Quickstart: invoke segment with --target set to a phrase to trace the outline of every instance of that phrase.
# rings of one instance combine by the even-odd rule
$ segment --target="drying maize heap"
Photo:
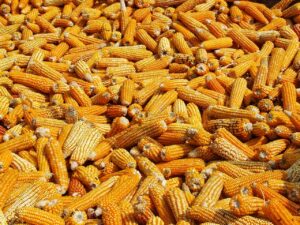
[[[300,96],[300,47],[300,3],[292,0],[281,0],[271,8],[252,1],[212,0],[107,0],[0,0],[0,224],[47,225],[170,225],[300,225],[300,104],[296,101]]]

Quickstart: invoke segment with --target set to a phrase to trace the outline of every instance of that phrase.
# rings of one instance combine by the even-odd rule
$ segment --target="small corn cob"
[[[230,212],[226,210],[220,209],[210,208],[198,206],[193,206],[193,207],[189,209],[187,213],[188,217],[200,222],[209,222],[219,224],[221,225],[232,224],[230,223],[235,224],[234,222],[239,218]]]
[[[65,193],[67,190],[69,183],[69,177],[66,166],[66,162],[64,158],[62,149],[61,148],[60,144],[57,140],[53,139],[49,139],[49,141],[46,146],[45,152],[48,159],[51,170],[53,172],[55,180],[59,184],[61,189],[60,188],[61,193]]]
[[[239,167],[233,164],[231,164],[227,162],[222,162],[217,165],[218,170],[234,178],[245,176],[252,175],[253,173],[245,169]]]
[[[62,74],[57,71],[46,64],[45,63],[38,60],[34,60],[29,66],[31,70],[35,72],[35,73],[53,80],[56,81],[65,81],[65,80]]]
[[[84,185],[89,189],[92,189],[96,187],[100,184],[99,178],[98,178],[100,173],[98,169],[94,166],[92,165],[90,165],[86,167],[82,166],[77,167],[75,172],[73,173],[73,177],[76,178]]]
[[[264,122],[257,122],[254,124],[252,124],[252,134],[254,134],[256,136],[260,137],[265,135],[269,133],[270,132],[270,128],[268,124]]]
[[[234,145],[230,143],[230,142],[223,138],[216,138],[213,142],[211,146],[213,152],[218,155],[228,160],[245,161],[250,159],[239,149]]]
[[[15,170],[9,170],[1,177],[0,182],[3,187],[8,187],[6,188],[2,188],[2,190],[0,192],[0,209],[2,209],[5,205],[7,199],[10,193],[11,189],[15,184],[18,178],[18,172]]]
[[[174,223],[175,221],[173,215],[169,206],[167,203],[165,196],[165,191],[163,187],[161,185],[157,184],[149,188],[149,193],[150,197],[154,204],[157,210],[158,214],[163,220],[166,223]]]
[[[134,214],[134,210],[132,204],[128,201],[124,200],[120,202],[121,215],[123,224],[126,225],[135,225],[139,224],[135,221]]]
[[[161,149],[161,153],[160,153],[162,161],[171,161],[173,160],[182,158],[188,154],[192,149],[192,147],[188,145],[182,144],[184,145],[177,145],[165,146],[165,147]]]
[[[242,33],[236,29],[232,29],[228,31],[227,35],[235,42],[241,46],[245,51],[250,52],[255,52],[259,50],[259,49],[256,44],[249,39]]]
[[[74,150],[75,150],[78,143],[81,138],[82,137],[83,137],[85,133],[88,128],[88,126],[85,122],[81,121],[78,121],[73,125],[71,129],[68,133],[68,135],[65,139],[63,146],[62,145],[64,156],[66,157],[70,156]]]
[[[286,50],[285,56],[282,63],[281,70],[281,71],[285,71],[289,66],[292,62],[293,59],[297,53],[297,52],[299,45],[298,41],[294,40],[292,40],[288,45],[287,49]]]
[[[134,210],[134,214],[135,220],[139,223],[145,223],[151,219],[154,215],[152,211],[151,210],[151,202],[149,202],[150,198],[144,195],[143,197],[142,195],[137,198],[137,204],[136,202],[133,206]]]
[[[0,96],[0,105],[1,103],[0,112],[0,120],[1,120],[8,114],[9,108],[9,98],[5,96]]]
[[[199,194],[195,199],[193,203],[193,206],[198,205],[206,207],[214,207],[212,206],[216,203],[220,196],[223,188],[223,182],[222,177],[217,174],[215,174],[210,177],[204,185]]]
[[[238,216],[241,216],[253,214],[262,209],[264,205],[264,200],[259,198],[245,195],[238,194],[238,195],[232,197],[230,203],[230,208],[233,213]]]
[[[112,153],[111,157],[111,161],[115,164],[122,169],[129,168],[134,168],[136,167],[136,163],[135,159],[131,156],[127,150],[119,148],[120,149],[115,149]]]
[[[283,179],[286,177],[286,173],[284,171],[276,170],[274,171],[269,171],[251,175],[245,176],[238,178],[234,178],[236,179],[224,183],[224,193],[229,196],[232,196],[239,193],[239,192],[242,187],[248,186],[253,183],[261,183],[269,179]]]
[[[180,33],[176,33],[173,37],[172,41],[175,47],[180,53],[187,54],[192,54],[192,52],[187,43],[184,39],[184,36]]]
[[[0,144],[0,148],[2,149],[0,152],[3,152],[7,150],[10,151],[16,152],[33,147],[35,143],[36,139],[36,136],[31,133],[27,133],[29,134],[24,134],[17,137],[13,139],[11,139],[6,142]]]
[[[179,221],[186,218],[186,212],[188,208],[188,202],[187,202],[183,192],[178,188],[173,188],[166,192],[166,193],[165,197],[168,204],[171,209],[176,221],[178,222]]]
[[[272,199],[268,202],[267,202],[265,207],[263,207],[263,211],[267,218],[271,220],[275,225],[280,224],[284,225],[291,224],[295,224],[297,223],[290,212],[289,211],[289,210],[276,199]]]
[[[128,128],[114,136],[112,136],[114,144],[115,147],[120,148],[125,148],[133,145],[137,143],[141,137],[146,136],[153,137],[158,136],[163,133],[166,129],[166,125],[164,121],[157,121],[159,122],[154,121],[156,122],[151,122],[143,124],[139,127],[135,126]],[[124,134],[125,134],[125,133],[130,136],[120,136]],[[129,139],[127,138],[130,137]]]
[[[196,169],[192,168],[191,168],[187,170],[185,174],[185,180],[186,184],[191,191],[199,191],[202,187],[204,184],[204,179],[203,175],[199,173]]]
[[[75,198],[71,203],[66,206],[65,211],[66,214],[70,214],[72,211],[79,210],[87,210],[88,208],[95,207],[102,197],[108,193],[119,178],[118,176],[113,176],[115,177],[112,177],[106,181],[102,182],[99,186],[89,192],[80,198]]]
[[[104,224],[111,225],[121,225],[122,223],[121,211],[118,205],[113,203],[106,205],[103,207],[102,208],[102,220]]]
[[[258,120],[258,121],[263,119],[262,116],[257,113],[253,112],[243,109],[235,109],[223,106],[209,106],[208,109],[208,115],[210,115],[216,118],[245,118],[250,120],[254,120],[254,121]]]
[[[287,147],[289,143],[290,142],[285,139],[280,139],[273,141],[263,145],[256,147],[255,149],[256,153],[257,151],[258,157],[261,161],[268,161],[270,160],[277,155],[284,151]]]
[[[285,110],[291,111],[295,111],[296,109],[296,90],[295,85],[289,82],[284,82],[282,86],[282,90],[283,106]]]
[[[286,18],[291,17],[297,15],[298,15],[300,8],[300,4],[298,3],[295,4],[286,9],[282,12],[282,16]]]
[[[88,133],[85,133],[82,137],[81,141],[79,142],[74,150],[71,155],[70,161],[71,169],[75,169],[78,165],[81,165],[85,163],[89,156],[91,151],[95,149],[96,147],[100,142],[102,138],[102,134],[96,129],[95,128],[91,128],[85,131]]]
[[[178,95],[178,97],[188,102],[193,103],[201,107],[207,107],[210,105],[214,105],[216,104],[216,100],[212,99],[212,98],[193,90],[193,89],[185,87],[180,87],[177,89]]]
[[[68,195],[78,197],[76,196],[80,196],[80,197],[86,194],[86,192],[85,188],[81,182],[77,179],[75,178],[71,178],[70,181],[68,189]]]
[[[123,83],[123,84],[120,91],[120,98],[122,105],[128,106],[129,105],[132,103],[134,91],[134,82],[132,80],[128,79]]]
[[[45,148],[48,142],[49,141],[47,137],[42,137],[38,139],[35,145],[35,147],[37,154],[37,161],[39,171],[50,172],[50,168],[49,163],[46,157],[45,150]]]
[[[176,176],[185,174],[187,170],[191,167],[193,167],[198,170],[202,170],[204,167],[204,163],[202,159],[190,158],[185,158],[187,159],[182,159],[174,160],[170,162],[156,164],[157,167],[164,175],[166,177]]]
[[[263,58],[262,58],[260,66],[256,76],[254,79],[254,83],[252,87],[252,90],[255,96],[255,97],[259,98],[263,98],[265,94],[263,90],[265,89],[263,89],[266,84],[268,72],[268,67],[269,69],[268,62],[268,58],[267,57]]]
[[[246,91],[247,82],[246,81],[244,78],[237,78],[234,82],[232,86],[229,102],[229,107],[232,108],[240,108],[243,100],[243,97]]]
[[[138,29],[136,33],[136,38],[148,48],[152,51],[156,51],[157,46],[157,42],[143,29]]]
[[[17,215],[20,220],[30,224],[42,225],[47,224],[56,224],[60,225],[65,224],[64,220],[58,216],[48,212],[43,211],[43,210],[32,207],[25,207],[23,208],[18,210]]]

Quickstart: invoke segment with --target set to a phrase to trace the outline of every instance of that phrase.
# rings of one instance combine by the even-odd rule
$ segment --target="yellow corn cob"
[[[235,178],[235,179],[228,182],[225,182],[224,187],[224,193],[229,196],[232,196],[238,193],[242,187],[248,186],[253,183],[260,183],[265,181],[269,179],[284,179],[286,175],[287,174],[283,171],[277,170],[273,171],[269,171],[251,175],[246,176],[238,178]]]
[[[282,16],[286,18],[291,17],[297,15],[298,15],[300,8],[300,4],[298,3],[295,4],[286,9],[282,12]]]
[[[106,205],[114,203],[119,204],[120,201],[124,198],[133,190],[137,187],[140,180],[140,175],[138,174],[130,174],[128,175],[124,175],[120,177],[116,184],[109,193],[101,198],[98,204],[100,208],[105,207]]]
[[[81,141],[77,143],[77,145],[71,155],[70,161],[71,167],[71,169],[75,169],[78,165],[82,165],[88,158],[91,151],[94,150],[99,143],[101,141],[102,137],[101,133],[96,129],[95,128],[91,128],[86,130],[87,133],[83,134]]]
[[[65,80],[62,74],[57,71],[46,64],[45,63],[38,60],[33,60],[33,62],[29,65],[31,70],[35,72],[35,73],[39,75],[44,76],[51,79],[55,81],[63,81]]]
[[[271,168],[269,164],[264,162],[258,162],[252,161],[248,162],[236,161],[229,161],[229,163],[230,163],[244,169],[254,173],[259,173],[263,172],[267,170],[270,170]]]
[[[232,197],[230,203],[230,208],[233,213],[238,216],[241,216],[253,214],[258,211],[262,209],[264,205],[264,200],[259,198],[245,195],[238,194],[238,195]]]
[[[38,48],[46,44],[46,40],[41,38],[37,38],[37,39],[31,41],[27,41],[23,44],[20,45],[19,48],[24,54],[28,54],[30,53],[37,48]]]
[[[188,168],[193,167],[198,170],[202,170],[204,167],[204,163],[202,159],[186,158],[188,159],[182,159],[174,160],[170,162],[156,164],[156,165],[164,175],[166,177],[176,176],[185,174]]]
[[[230,108],[223,106],[211,106],[209,107],[208,108],[208,114],[216,118],[245,118],[251,120],[261,120],[262,118],[262,116],[258,114],[247,110],[241,109],[236,109]]]
[[[236,29],[233,29],[229,30],[227,35],[235,42],[240,45],[242,49],[248,52],[255,52],[259,50],[255,43],[253,42],[249,39],[242,33]]]
[[[299,205],[289,200],[285,197],[273,190],[261,184],[255,184],[254,186],[253,184],[254,193],[259,197],[268,200],[276,199],[278,201],[289,210],[291,214],[296,215],[297,215],[297,210],[299,209]]]
[[[216,174],[217,175],[212,175],[204,185],[201,190],[199,194],[195,199],[193,203],[193,207],[195,205],[200,205],[206,207],[211,207],[216,203],[220,196],[223,188],[223,182],[222,177]]]
[[[0,144],[0,148],[1,148],[3,152],[6,150],[16,152],[21,150],[30,148],[34,146],[36,140],[36,136],[32,135],[32,133],[27,133],[29,134],[24,134],[17,137],[6,142]]]
[[[5,151],[1,153],[0,156],[0,172],[5,172],[9,167],[13,160],[12,153],[9,151]]]
[[[274,224],[284,224],[282,225],[288,224],[292,224],[297,223],[290,212],[276,199],[272,199],[265,205],[267,206],[263,207],[263,211],[266,217],[271,220]]]
[[[149,137],[145,137],[141,139],[140,140],[138,143],[138,148],[143,152],[141,153],[152,161],[154,162],[158,162],[161,161],[160,154],[162,146],[162,145],[153,139]]]
[[[181,53],[188,54],[192,54],[192,52],[187,43],[184,39],[184,36],[180,33],[175,33],[173,37],[172,42],[177,50]]]
[[[134,216],[134,211],[132,205],[129,201],[124,200],[120,202],[121,215],[122,219],[122,223],[125,225],[136,225],[139,224],[135,221]]]
[[[9,75],[10,79],[17,83],[25,85],[28,87],[31,87],[36,89],[44,93],[48,93],[52,92],[53,87],[55,83],[51,80],[47,78],[34,75],[20,72],[18,71],[11,71]]]
[[[0,208],[1,210],[4,206],[9,195],[11,190],[10,190],[15,184],[18,178],[18,172],[15,170],[9,170],[1,177],[0,182],[3,187],[7,187],[8,188],[3,188],[0,192]]]
[[[171,209],[176,221],[178,222],[179,220],[187,218],[186,217],[186,212],[188,208],[188,203],[185,198],[184,193],[178,188],[173,188],[166,192],[166,193],[165,197],[168,204]]]
[[[176,100],[177,98],[178,93],[176,91],[172,90],[170,91],[169,91],[164,94],[146,110],[150,115],[154,115],[159,113],[160,112],[164,110]]]
[[[227,162],[221,162],[221,163],[217,165],[218,170],[234,178],[245,176],[247,176],[253,174],[252,172],[239,167],[235,165],[231,164]]]
[[[200,47],[201,47],[207,50],[213,50],[223,48],[228,48],[232,46],[232,39],[228,37],[224,37],[224,38],[213,39],[211,40],[207,40],[203,42],[202,43]]]
[[[141,169],[141,172],[148,176],[154,176],[159,180],[163,181],[165,180],[163,175],[154,163],[149,160],[148,158],[141,156],[140,156],[135,160],[137,160],[137,164],[140,171]]]
[[[28,186],[20,192],[9,201],[12,203],[6,206],[4,212],[7,219],[9,221],[10,221],[17,217],[15,217],[16,211],[25,207],[33,207],[35,204],[44,199],[48,199],[53,198],[58,195],[56,188],[56,186],[52,183],[41,181],[35,181]]]
[[[156,51],[157,45],[156,41],[143,29],[138,29],[136,33],[136,38],[149,49],[152,51]]]
[[[0,120],[1,120],[8,114],[9,108],[9,98],[5,96],[0,96],[0,105],[1,103],[0,112]]]
[[[207,19],[203,22],[205,22],[205,24],[211,33],[217,38],[224,38],[226,35],[227,29],[228,28],[224,26],[224,24],[214,21],[210,19]],[[230,41],[231,42],[228,38],[227,40],[227,46],[230,45]],[[224,43],[221,45],[223,46],[226,44]]]
[[[298,50],[299,45],[298,41],[294,40],[292,40],[288,45],[287,50],[286,48],[286,53],[282,63],[281,70],[282,71],[286,70],[290,64],[291,64],[293,59],[297,53],[297,48]]]
[[[71,129],[68,133],[68,135],[65,139],[63,146],[62,145],[64,156],[67,157],[72,154],[73,151],[75,150],[77,145],[81,139],[84,135],[87,129],[88,129],[88,125],[84,122],[82,121],[78,121],[73,125]]]
[[[151,122],[148,122],[137,127],[138,126],[133,126],[128,128],[114,136],[112,136],[113,141],[113,145],[118,148],[125,148],[133,145],[137,143],[141,137],[146,136],[153,137],[158,136],[163,133],[166,129],[166,125],[164,121],[155,121]],[[121,136],[126,133],[129,136]],[[130,137],[129,139],[127,138]]]
[[[82,183],[76,178],[72,177],[70,180],[70,181],[68,189],[68,195],[73,196],[80,196],[80,197],[86,194],[86,190]]]
[[[102,208],[102,219],[104,224],[111,225],[121,225],[122,223],[121,212],[119,206],[115,204],[111,203],[112,204],[106,205],[103,207]]]
[[[279,139],[271,142],[270,142],[267,144],[262,145],[255,148],[255,151],[257,151],[258,157],[261,161],[266,161],[270,160],[274,157],[280,153],[285,150],[289,143],[290,142],[284,139]]]
[[[239,2],[236,2],[235,4],[242,9],[248,14],[258,21],[264,24],[268,24],[269,21],[267,19],[264,15],[259,9],[259,8],[254,5],[248,4],[250,5],[245,5],[245,6]]]
[[[140,223],[145,223],[150,220],[150,218],[154,217],[154,215],[152,211],[151,210],[151,203],[149,197],[145,196],[139,196],[136,203],[133,205],[134,211],[134,216],[137,222]]]
[[[45,148],[45,152],[47,157],[49,161],[50,168],[54,175],[54,178],[58,184],[59,184],[61,189],[60,188],[61,193],[65,193],[68,187],[69,183],[69,177],[66,166],[66,162],[64,158],[63,152],[61,148],[60,144],[57,140],[53,139],[50,138]]]
[[[230,97],[230,101],[229,106],[232,108],[240,108],[242,103],[244,94],[245,94],[247,83],[245,79],[243,78],[237,78],[234,82],[232,86]]]
[[[119,177],[118,176],[114,176],[100,184],[99,186],[89,192],[85,195],[80,198],[75,198],[71,203],[66,206],[65,213],[69,215],[72,211],[79,210],[87,210],[88,208],[95,207],[101,198],[105,195],[110,191],[112,186],[115,184]]]
[[[254,134],[256,136],[260,137],[265,135],[269,133],[270,132],[270,128],[268,124],[264,122],[256,122],[256,123],[252,125],[252,134]]]
[[[127,150],[119,148],[120,149],[115,149],[112,153],[111,158],[112,162],[122,169],[129,168],[135,168],[136,166],[136,162],[133,157],[129,154]]]
[[[90,165],[86,167],[80,166],[78,166],[73,174],[73,177],[78,179],[81,183],[87,187],[87,188],[92,189],[96,187],[100,184],[99,178],[98,178],[100,173],[98,169],[94,166],[92,165]]]
[[[182,158],[188,154],[192,149],[192,147],[188,145],[172,145],[170,146],[166,146],[163,148],[162,149],[160,154],[163,161],[171,161],[177,159]]]
[[[193,207],[189,209],[187,213],[188,217],[200,222],[210,222],[219,224],[223,225],[230,224],[230,223],[235,224],[234,221],[235,221],[239,218],[235,216],[235,215],[228,211],[221,209],[210,208],[198,206],[193,206]]]
[[[265,94],[263,90],[263,89],[266,84],[268,72],[268,58],[266,57],[261,60],[261,63],[259,69],[255,78],[254,79],[254,83],[252,87],[252,90],[255,96],[255,97],[259,98],[263,98]]]
[[[210,105],[214,105],[216,104],[216,100],[212,99],[212,98],[186,87],[180,87],[177,89],[178,95],[178,97],[185,101],[193,103],[201,107],[207,107]]]
[[[79,78],[87,80],[88,82],[92,82],[93,81],[90,69],[88,65],[83,60],[79,60],[75,65],[74,70],[77,75]]]
[[[58,216],[48,212],[43,211],[43,210],[32,207],[25,207],[23,208],[18,210],[17,215],[18,218],[23,221],[27,223],[35,224],[39,225],[50,224],[60,224],[58,225],[64,224],[64,220]]]
[[[78,84],[76,82],[72,82],[70,85],[70,93],[73,98],[77,101],[80,106],[91,106],[92,103],[91,100]]]

